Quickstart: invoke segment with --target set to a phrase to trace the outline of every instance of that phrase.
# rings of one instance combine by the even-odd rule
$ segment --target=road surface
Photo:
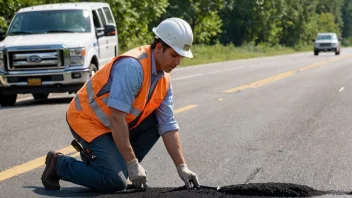
[[[175,69],[171,74],[173,83],[175,116],[181,128],[180,132],[186,161],[190,169],[197,173],[202,185],[214,187],[236,186],[244,190],[236,193],[242,195],[249,192],[254,196],[259,196],[261,192],[255,192],[253,188],[279,186],[279,188],[292,187],[301,192],[306,188],[313,192],[321,192],[322,197],[329,197],[336,194],[345,197],[352,191],[352,61],[352,48],[342,48],[341,55],[336,56],[332,53],[322,53],[315,57],[312,52],[209,64]],[[84,188],[61,180],[62,191],[44,191],[40,178],[43,170],[44,157],[49,149],[60,150],[70,155],[78,156],[70,145],[72,138],[65,120],[65,111],[73,95],[63,94],[52,94],[49,99],[36,101],[27,95],[22,95],[15,107],[0,107],[0,193],[5,197],[119,197],[115,195],[103,195],[88,191]],[[149,185],[153,188],[149,193],[181,188],[183,184],[160,139],[141,164],[148,172]],[[136,197],[148,194],[138,193]],[[283,195],[285,189],[276,196]],[[118,194],[123,197],[129,194]]]

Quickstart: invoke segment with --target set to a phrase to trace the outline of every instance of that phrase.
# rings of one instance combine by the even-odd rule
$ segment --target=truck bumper
[[[84,84],[90,77],[90,72],[88,68],[84,70],[76,70],[56,72],[34,73],[13,72],[9,73],[0,73],[0,93],[5,94],[17,94],[40,93],[54,93],[73,92],[77,92]]]
[[[322,52],[320,51],[329,52],[327,51],[331,52],[329,51],[334,51],[334,52],[338,49],[335,47],[331,48],[315,48],[314,51]]]

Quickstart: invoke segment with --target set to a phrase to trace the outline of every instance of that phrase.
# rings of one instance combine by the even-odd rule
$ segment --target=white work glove
[[[145,191],[148,187],[147,180],[147,173],[144,168],[140,165],[137,159],[134,159],[127,163],[127,167],[128,173],[129,178],[133,185],[137,188],[142,188],[142,184]]]
[[[182,164],[177,167],[177,170],[180,177],[185,183],[186,188],[189,189],[192,187],[191,185],[191,181],[193,183],[193,187],[200,188],[200,186],[197,175],[193,172],[189,170],[186,164]]]

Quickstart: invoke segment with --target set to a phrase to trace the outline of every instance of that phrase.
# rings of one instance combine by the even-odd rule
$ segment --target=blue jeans
[[[84,148],[88,148],[96,155],[96,159],[89,164],[89,165],[72,157],[66,156],[59,156],[57,164],[57,173],[61,179],[79,185],[101,192],[110,193],[126,189],[128,176],[126,164],[113,139],[111,133],[104,134],[96,138],[92,142],[88,143],[83,140],[71,129],[73,136],[81,143]],[[153,113],[135,128],[130,131],[130,142],[137,158],[141,162],[146,155],[157,141],[159,137],[157,121]]]

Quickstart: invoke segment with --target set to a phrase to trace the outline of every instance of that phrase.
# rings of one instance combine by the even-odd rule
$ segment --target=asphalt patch
[[[234,185],[222,187],[219,191],[226,194],[251,196],[272,197],[308,197],[319,196],[332,193],[332,191],[322,191],[316,190],[310,187],[302,185],[286,183],[249,183],[251,184],[239,185]]]
[[[231,197],[230,195],[224,195],[224,193],[220,192],[219,192],[214,188],[215,189],[210,188],[206,188],[204,187],[200,189],[196,189],[194,188],[189,190],[184,187],[179,187],[181,188],[150,188],[146,191],[137,190],[133,190],[133,189],[115,193],[116,197],[145,197],[143,198],[150,197],[159,197],[178,198],[182,197],[183,198],[200,197],[204,198]]]
[[[179,198],[195,198],[199,197],[204,198],[218,198],[233,197],[237,198],[242,197],[248,198],[271,197],[313,197],[325,195],[351,195],[352,192],[336,191],[332,190],[328,191],[320,191],[304,185],[285,183],[250,183],[248,184],[242,184],[217,187],[213,187],[203,186],[199,189],[194,188],[190,189],[186,189],[185,187],[175,187],[161,188],[151,187],[146,191],[134,189],[132,185],[128,186],[127,190],[122,191],[109,194],[99,193],[83,187],[65,187],[58,191],[50,191],[46,190],[42,187],[25,187],[28,188],[34,188],[33,192],[39,195],[53,197],[98,197],[96,198],[105,197],[120,197],[124,198],[131,197],[152,198],[156,197]]]
[[[188,190],[184,187],[176,188],[149,188],[148,191],[144,191],[132,189],[129,189],[125,191],[116,193],[118,196],[116,197],[167,197],[171,198],[176,197],[188,198],[199,197],[310,197],[319,196],[327,194],[345,194],[344,192],[328,191],[319,191],[307,186],[295,184],[285,183],[252,183],[248,184],[233,185],[220,187],[211,187],[203,186],[199,189],[191,188],[193,189]]]

